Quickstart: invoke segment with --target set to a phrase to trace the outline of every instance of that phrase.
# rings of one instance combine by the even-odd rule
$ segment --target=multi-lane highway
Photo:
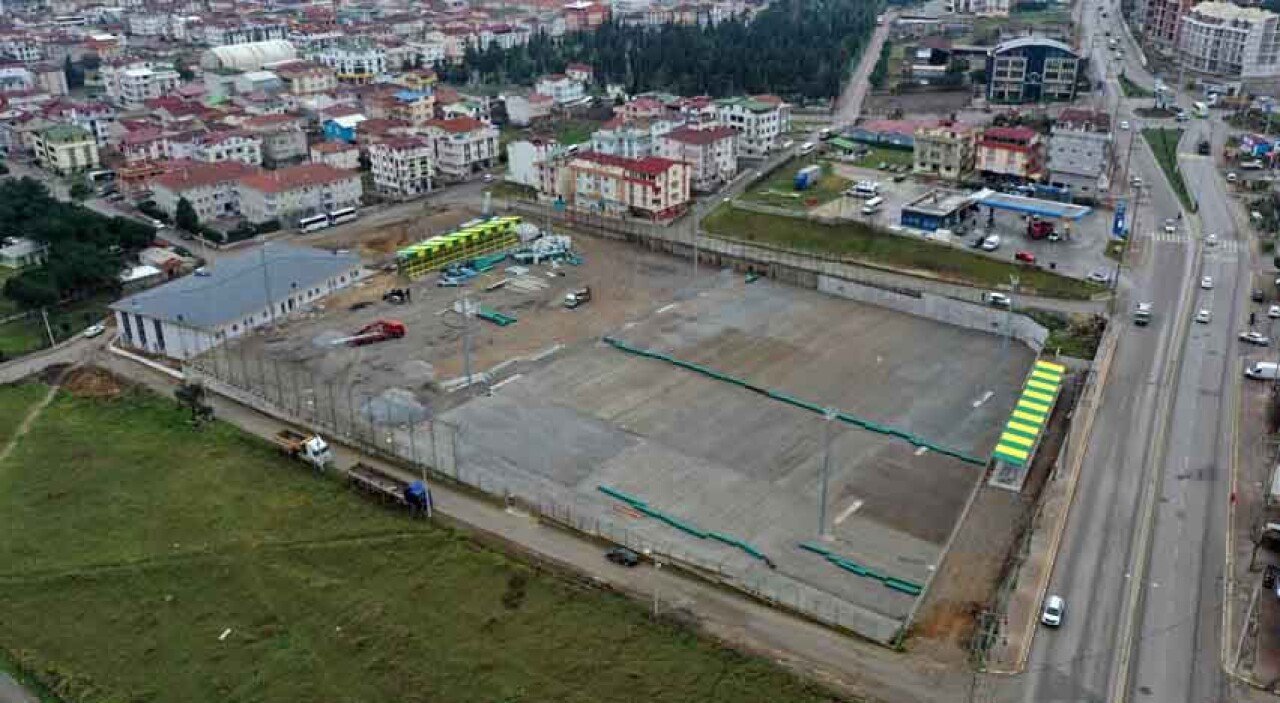
[[[1139,195],[1124,186],[1125,196],[1137,199],[1139,219],[1121,292],[1122,312],[1141,300],[1155,303],[1155,321],[1147,328],[1134,327],[1126,313],[1112,322],[1124,326],[1048,591],[1067,599],[1067,616],[1060,630],[1041,629],[1034,641],[1025,673],[1012,681],[1002,698],[1026,701],[1144,701],[1208,703],[1225,700],[1225,681],[1219,665],[1223,630],[1222,599],[1232,423],[1241,350],[1236,337],[1248,317],[1245,300],[1249,286],[1246,235],[1212,160],[1193,153],[1200,138],[1210,138],[1210,122],[1192,121],[1180,145],[1182,174],[1199,205],[1198,213],[1184,212],[1150,152],[1140,143],[1133,149],[1131,172],[1150,186]],[[1100,19],[1098,0],[1086,0],[1082,16],[1083,46],[1092,50],[1094,66],[1112,64],[1106,76],[1107,104],[1118,106],[1116,120],[1134,123],[1135,131],[1117,131],[1119,153],[1127,153],[1129,139],[1140,139],[1131,105],[1119,97],[1117,74],[1105,40],[1091,40],[1105,25],[1113,36],[1124,37],[1115,5],[1108,6],[1109,19]],[[1154,85],[1131,49],[1126,52],[1125,74],[1138,85]],[[1209,323],[1192,321],[1199,310],[1209,310]],[[1163,233],[1164,220],[1172,218],[1176,229],[1173,235]],[[1204,235],[1216,233],[1220,244],[1206,247]],[[1200,287],[1203,276],[1212,277],[1212,289]]]

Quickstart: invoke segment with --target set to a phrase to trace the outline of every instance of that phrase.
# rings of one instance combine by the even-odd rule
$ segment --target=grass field
[[[1127,98],[1148,98],[1153,96],[1153,92],[1138,85],[1123,74],[1117,78],[1122,91]]]
[[[47,393],[47,388],[38,384],[22,384],[6,387],[0,393],[0,451],[5,447],[31,407],[35,405]]]
[[[1100,286],[1036,269],[1015,265],[967,251],[915,238],[878,231],[860,223],[825,225],[797,218],[751,212],[723,205],[711,213],[702,223],[707,232],[720,236],[791,249],[814,251],[846,259],[932,275],[945,280],[986,287],[1008,285],[1010,273],[1020,277],[1019,289],[1022,293],[1064,298],[1083,299],[1102,290]]]
[[[1142,132],[1170,184],[1185,207],[1194,212],[1194,206],[1178,166],[1178,144],[1183,133],[1183,129],[1173,128],[1145,128]]]
[[[752,185],[743,195],[744,199],[764,204],[802,210],[829,202],[839,197],[850,184],[849,180],[834,174],[829,163],[817,162],[810,159],[801,159],[776,170],[762,181]],[[803,191],[797,191],[794,186],[795,176],[800,169],[814,163],[820,165],[823,172],[818,182]]]
[[[106,316],[110,297],[96,297],[87,300],[48,310],[49,325],[56,339],[60,341],[79,333],[85,328]],[[41,317],[37,314],[20,320],[0,324],[0,358],[14,358],[48,346],[48,335]]]
[[[0,267],[0,317],[6,316],[18,311],[20,308],[16,302],[4,296],[2,293],[5,282],[10,278],[18,274],[18,270]]]
[[[855,161],[854,165],[866,168],[878,168],[881,163],[888,165],[901,165],[912,166],[914,162],[913,152],[910,150],[892,149],[877,147],[872,147],[867,154]]]
[[[600,128],[602,123],[579,119],[570,119],[556,122],[552,124],[557,142],[567,145],[578,144],[590,141],[592,133]]]
[[[362,701],[825,701],[833,697],[770,664],[715,646],[679,626],[651,620],[641,604],[561,580],[482,547],[460,535],[379,507],[281,458],[269,446],[219,422],[196,432],[170,401],[127,389],[114,397],[82,397],[63,391],[0,468],[0,648],[68,701]],[[5,403],[21,404],[29,388],[0,388]],[[69,385],[110,396],[110,381]]]

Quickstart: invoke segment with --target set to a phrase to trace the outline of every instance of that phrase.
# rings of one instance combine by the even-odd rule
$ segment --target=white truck
[[[1256,380],[1276,380],[1280,375],[1280,363],[1274,362],[1255,362],[1246,367],[1244,373],[1245,377]]]
[[[285,429],[276,433],[273,439],[284,453],[311,465],[318,471],[323,471],[333,463],[333,454],[327,442],[318,434],[308,434],[289,429]]]

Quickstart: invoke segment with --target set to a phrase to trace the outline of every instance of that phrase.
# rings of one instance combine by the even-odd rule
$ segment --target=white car
[[[1201,309],[1196,313],[1194,320],[1198,323],[1207,324],[1211,322],[1211,311],[1207,309]]]
[[[1267,312],[1267,317],[1275,319],[1280,317],[1280,305],[1271,305]]]
[[[1041,622],[1045,625],[1052,627],[1056,627],[1060,626],[1065,614],[1065,601],[1061,596],[1055,595],[1051,595],[1045,601],[1041,616]]]
[[[1229,172],[1226,177],[1227,183],[1235,183],[1239,180],[1237,174],[1233,172]]]
[[[985,251],[994,251],[998,249],[1001,243],[1001,238],[997,235],[991,235],[982,240],[981,249]]]
[[[94,324],[85,329],[82,334],[86,338],[94,338],[104,333],[105,327],[103,324],[99,323],[98,324]]]
[[[1217,234],[1210,234],[1206,236],[1205,241],[1206,246],[1212,247],[1217,245],[1219,240]]]
[[[1201,280],[1200,285],[1201,289],[1208,290],[1213,289],[1214,283],[1212,277],[1208,276],[1204,276]]]
[[[1125,121],[1121,121],[1119,126],[1121,130],[1129,130],[1130,128],[1130,124],[1127,120]]]
[[[1131,180],[1131,185],[1135,188],[1141,188],[1143,184],[1142,177],[1134,175]]]
[[[1260,332],[1252,331],[1240,333],[1239,338],[1242,342],[1259,346],[1269,346],[1271,340]]]
[[[1108,273],[1101,271],[1092,271],[1087,276],[1088,281],[1101,284],[1109,283],[1110,279],[1110,275]]]
[[[1008,295],[998,292],[991,292],[987,294],[987,300],[990,305],[994,307],[1005,308],[1009,308],[1011,305],[1011,301]]]

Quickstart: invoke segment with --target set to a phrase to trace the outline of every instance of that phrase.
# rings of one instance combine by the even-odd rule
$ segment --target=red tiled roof
[[[763,94],[752,96],[753,100],[776,106],[782,105],[784,101],[778,96],[770,94]]]
[[[580,63],[573,63],[566,66],[566,71],[572,71],[592,73],[593,69],[591,66]]]
[[[629,171],[653,175],[661,175],[672,167],[680,164],[680,162],[653,156],[636,159],[593,152],[584,152],[574,157],[579,160],[584,160],[604,165],[619,167]]]
[[[423,138],[414,136],[406,136],[402,137],[389,137],[384,139],[376,145],[372,145],[371,148],[381,146],[393,150],[404,150],[421,148],[430,146],[430,142]]]
[[[340,153],[352,150],[358,150],[355,145],[340,141],[326,141],[311,145],[310,149],[322,154],[335,153]]]
[[[681,127],[664,134],[664,138],[692,145],[708,145],[726,139],[734,137],[737,131],[729,127],[720,126],[700,130],[689,127]]]
[[[173,161],[166,165],[167,171],[154,179],[154,183],[176,192],[232,181],[257,173],[261,169],[236,161],[226,161],[214,163],[191,161]]]
[[[323,163],[309,163],[271,171],[261,172],[240,178],[241,186],[268,193],[278,193],[305,187],[328,184],[359,177],[358,173],[353,171],[338,169]]]
[[[450,133],[457,134],[468,133],[479,129],[483,129],[487,127],[486,123],[471,117],[463,116],[453,118],[432,120],[425,123],[427,127],[436,127]]]
[[[985,138],[992,138],[1001,140],[1027,142],[1033,140],[1039,134],[1035,130],[1024,127],[993,127],[985,130],[982,136]]]

